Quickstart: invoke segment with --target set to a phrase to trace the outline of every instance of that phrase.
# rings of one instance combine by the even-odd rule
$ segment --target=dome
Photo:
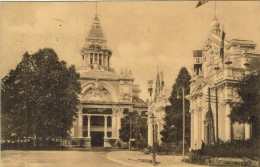
[[[89,39],[96,39],[105,40],[105,35],[103,30],[100,24],[98,16],[96,15],[93,21],[93,24],[92,25],[89,33],[88,36]]]
[[[211,30],[220,29],[220,24],[216,16],[215,16],[213,20],[210,24],[210,26]]]
[[[91,39],[105,39],[105,36],[103,31],[102,28],[98,26],[92,25],[92,26],[88,35],[88,38]]]

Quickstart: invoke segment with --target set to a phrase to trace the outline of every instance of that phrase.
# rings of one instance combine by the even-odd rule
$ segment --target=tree
[[[143,148],[147,146],[147,141],[145,132],[147,131],[147,123],[146,119],[144,119],[139,115],[137,111],[132,111],[134,112],[128,112],[121,120],[121,129],[119,130],[120,138],[123,142],[129,142],[130,137],[130,133],[131,133],[131,137],[135,139],[135,143],[138,149],[139,148]],[[130,125],[131,127],[131,132],[130,129]]]
[[[163,127],[165,128],[160,132],[162,136],[162,141],[166,143],[177,142],[182,141],[183,125],[182,120],[183,122],[183,100],[182,89],[184,85],[185,95],[186,95],[190,93],[190,86],[189,88],[191,76],[190,77],[189,73],[185,67],[182,67],[179,72],[178,76],[174,84],[173,85],[171,95],[169,99],[171,106],[166,108],[166,114],[164,119],[165,123]],[[189,143],[190,139],[190,121],[189,104],[190,106],[189,100],[185,99],[185,136],[186,136],[185,140]]]
[[[260,59],[255,59],[257,60],[252,61],[250,66],[249,67],[252,73],[246,76],[234,86],[238,95],[240,99],[240,101],[235,103],[233,106],[230,116],[232,123],[236,122],[241,123],[247,123],[252,124],[252,137],[255,138],[259,138],[260,132],[260,84],[259,86],[260,80]]]
[[[79,75],[76,71],[74,65],[67,67],[66,61],[60,61],[56,53],[51,49],[41,49],[37,53],[30,55],[26,52],[23,56],[22,61],[17,66],[15,70],[11,70],[2,80],[1,89],[2,97],[1,104],[1,120],[2,134],[4,138],[9,138],[11,133],[15,133],[21,137],[34,137],[38,138],[40,137],[44,139],[48,137],[53,138],[61,137],[64,138],[68,136],[73,123],[77,116],[78,106],[80,102],[78,96],[82,90],[79,81]]]

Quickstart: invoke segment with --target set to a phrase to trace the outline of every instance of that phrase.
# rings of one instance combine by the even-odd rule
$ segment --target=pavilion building
[[[190,93],[187,97],[190,101],[191,125],[191,149],[201,149],[202,140],[206,144],[214,144],[219,140],[226,141],[242,139],[249,139],[251,136],[251,124],[237,124],[239,123],[232,124],[228,116],[231,112],[233,103],[240,101],[233,85],[237,83],[241,79],[249,72],[248,69],[249,62],[256,58],[260,58],[260,52],[255,51],[256,45],[253,41],[247,40],[232,39],[231,41],[224,40],[224,31],[220,29],[220,24],[216,16],[210,25],[211,30],[202,50],[194,51],[193,55],[194,63],[194,73],[193,71],[190,87]]]
[[[139,113],[143,113],[147,112],[147,104],[138,98],[140,91],[139,86],[134,84],[134,79],[130,70],[122,70],[118,75],[110,66],[110,60],[113,52],[107,47],[107,40],[99,19],[98,15],[95,15],[93,22],[88,35],[85,40],[85,44],[81,51],[81,66],[77,71],[80,75],[80,81],[82,88],[82,94],[80,98],[81,105],[79,106],[78,117],[74,122],[74,126],[71,131],[71,136],[74,143],[79,143],[80,139],[85,139],[85,146],[98,146],[111,147],[108,139],[114,139],[118,142],[120,142],[119,135],[119,131],[121,127],[121,119],[126,112],[138,111]]]

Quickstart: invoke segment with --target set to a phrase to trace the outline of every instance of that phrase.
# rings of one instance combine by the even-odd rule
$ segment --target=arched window
[[[102,56],[103,55],[99,54],[99,65],[102,65]]]
[[[206,118],[204,122],[204,139],[206,144],[214,144],[215,142],[214,124],[214,122],[213,115],[211,111],[208,111],[206,115]]]
[[[98,61],[97,56],[98,56],[96,52],[95,54],[95,62],[93,63],[97,64]]]

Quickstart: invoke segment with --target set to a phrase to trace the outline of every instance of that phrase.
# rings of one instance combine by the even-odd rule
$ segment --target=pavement
[[[126,166],[135,167],[148,167],[153,166],[153,164],[146,162],[142,162],[139,160],[152,160],[152,154],[146,155],[144,153],[137,151],[116,151],[112,152],[109,152],[107,155],[107,159],[121,164]],[[190,163],[181,162],[182,158],[182,156],[162,155],[156,155],[156,161],[159,162],[158,167],[206,167],[202,165],[188,164]]]
[[[152,155],[145,155],[144,153],[137,151],[133,151],[119,150],[121,151],[101,150],[97,149],[96,151],[90,151],[78,150],[70,151],[72,150],[64,151],[31,151],[11,150],[1,151],[1,167],[127,167],[125,166],[134,167],[148,167],[153,166],[151,162],[143,162],[137,161],[141,159],[144,161],[152,161]],[[181,162],[182,158],[181,156],[157,155],[156,158],[157,162],[161,162],[156,166],[161,167],[189,167],[191,166],[204,167],[200,165],[195,165]]]
[[[125,167],[125,165],[112,161],[107,159],[107,155],[108,151],[31,151],[11,150],[7,150],[5,151],[1,151],[1,162],[0,166],[3,167]]]

